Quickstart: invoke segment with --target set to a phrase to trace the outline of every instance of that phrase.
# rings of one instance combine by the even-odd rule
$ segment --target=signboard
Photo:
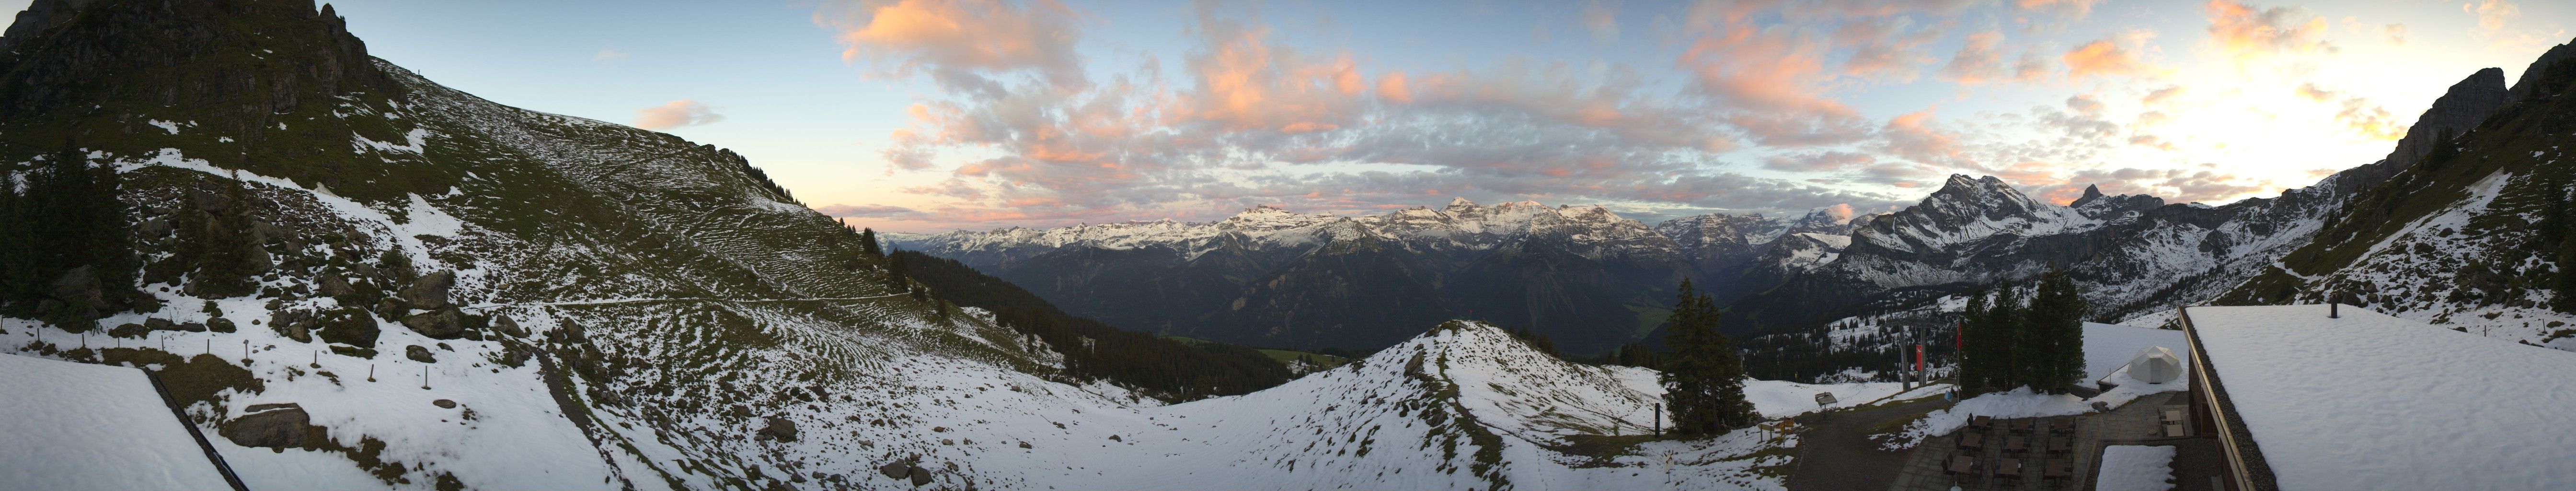
[[[1819,393],[1814,396],[1814,399],[1819,406],[1829,406],[1837,402],[1837,399],[1830,393]]]

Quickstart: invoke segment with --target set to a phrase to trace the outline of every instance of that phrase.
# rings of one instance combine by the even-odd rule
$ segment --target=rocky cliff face
[[[2526,68],[2509,91],[2504,103],[2510,104],[2530,99],[2538,89],[2547,84],[2539,83],[2550,68],[2567,59],[2576,58],[2576,41],[2555,46],[2545,52]]]
[[[402,88],[374,66],[363,43],[348,33],[345,22],[327,5],[317,12],[297,2],[211,2],[180,0],[42,0],[32,5],[8,31],[7,55],[0,57],[0,108],[24,114],[41,113],[63,118],[110,118],[136,105],[187,106],[213,113],[228,132],[257,139],[256,129],[290,121],[280,115],[331,106],[331,97],[355,93],[399,97]],[[78,15],[82,9],[111,2],[118,15]],[[258,25],[230,26],[201,21],[221,17]],[[175,77],[160,83],[135,83],[130,79]],[[92,107],[84,112],[63,109]]]
[[[2576,171],[2576,157],[2567,150],[2576,139],[2576,83],[2576,61],[2564,44],[2542,57],[2511,90],[2511,103],[2412,166],[2351,196],[2340,213],[2310,240],[2215,300],[2222,304],[2312,303],[2333,300],[2480,335],[2576,351],[2576,330],[2564,327],[2576,319],[2576,301],[2567,300],[2576,281],[2569,261],[2576,258],[2576,246],[2563,204]]]
[[[2414,164],[2435,145],[2442,143],[2439,139],[2444,135],[2455,137],[2470,132],[2510,99],[2501,70],[2497,68],[2486,68],[2453,85],[2422,114],[2383,162],[2376,165],[2387,169],[2371,169],[2381,173],[2391,174]]]

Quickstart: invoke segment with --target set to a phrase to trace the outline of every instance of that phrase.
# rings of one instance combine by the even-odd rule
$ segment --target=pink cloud
[[[680,99],[662,105],[638,109],[638,117],[632,125],[639,128],[655,130],[664,130],[682,127],[710,124],[723,120],[724,116],[716,113],[707,106],[691,99]]]
[[[2208,29],[2213,41],[2226,53],[2241,62],[2257,57],[2283,53],[2332,52],[2335,48],[2321,38],[2330,30],[2327,20],[2301,8],[2287,7],[2259,8],[2230,0],[2211,0],[2203,6],[2211,25]]]
[[[1220,18],[1202,7],[1197,26],[1205,44],[1184,61],[1198,85],[1180,96],[1167,111],[1185,119],[1215,123],[1230,131],[1261,130],[1289,133],[1303,133],[1340,128],[1358,115],[1367,86],[1350,54],[1321,58],[1300,54],[1295,49],[1271,44],[1269,27]]]
[[[2082,45],[2064,54],[2061,59],[2068,68],[2068,79],[2079,81],[2087,77],[2098,76],[2131,76],[2147,74],[2153,70],[2152,66],[2138,59],[2131,51],[2109,40],[2095,40]]]
[[[2007,61],[2000,47],[2005,38],[2002,32],[1985,31],[1967,35],[1961,47],[1941,69],[1938,78],[1966,85],[1986,85],[2006,83],[2030,83],[2045,79],[2049,73],[2049,65],[2026,46],[2016,61]]]
[[[836,38],[845,45],[843,60],[894,61],[897,76],[926,72],[945,84],[991,89],[992,82],[982,75],[1032,69],[1060,87],[1084,85],[1081,60],[1072,49],[1082,34],[1073,22],[1083,14],[1052,0],[1035,0],[1023,6],[994,0],[899,0],[890,2],[839,2],[817,10],[815,22],[839,31]]]

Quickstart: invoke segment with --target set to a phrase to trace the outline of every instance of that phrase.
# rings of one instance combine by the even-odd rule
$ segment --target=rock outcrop
[[[218,434],[240,446],[267,448],[281,452],[287,448],[316,449],[334,445],[329,439],[325,428],[310,424],[310,416],[296,403],[280,404],[259,404],[247,408],[248,414],[219,425]]]
[[[455,283],[455,273],[451,271],[439,271],[422,277],[411,286],[401,291],[400,296],[412,308],[430,310],[445,308],[449,305],[448,296]]]
[[[2387,176],[2410,166],[2432,149],[2442,135],[2447,134],[2456,137],[2473,129],[2508,102],[2509,98],[2501,68],[2485,68],[2454,84],[2423,113],[2386,158]]]
[[[438,339],[455,339],[463,336],[466,326],[461,312],[453,307],[415,314],[402,319],[402,323],[407,327],[427,337]]]

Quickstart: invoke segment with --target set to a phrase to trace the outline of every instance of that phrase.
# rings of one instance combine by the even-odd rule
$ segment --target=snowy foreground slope
[[[225,480],[175,417],[167,410],[146,376],[140,370],[0,355],[0,410],[0,434],[8,437],[9,445],[0,452],[0,488],[70,490],[173,490],[223,488]]]
[[[564,393],[552,391],[538,366],[384,363],[372,383],[348,360],[322,355],[328,368],[307,373],[303,360],[252,362],[265,390],[227,392],[225,411],[200,403],[191,409],[204,418],[263,404],[296,404],[344,445],[363,446],[353,434],[378,443],[375,458],[399,463],[384,475],[323,450],[251,448],[217,437],[217,446],[252,487],[262,489],[420,489],[448,479],[469,488],[638,489],[763,487],[911,489],[913,475],[943,486],[988,489],[1593,489],[1627,488],[1778,489],[1788,456],[1763,451],[1795,445],[1794,438],[1754,428],[1703,441],[1660,441],[1575,453],[1566,449],[1582,436],[1649,432],[1660,391],[1650,370],[1569,364],[1539,353],[1488,324],[1454,322],[1369,358],[1253,394],[1162,406],[1125,397],[1106,385],[1072,386],[1017,371],[1003,364],[930,353],[894,354],[825,380],[797,381],[798,360],[829,360],[848,352],[808,359],[787,351],[824,351],[869,339],[780,316],[770,320],[795,349],[761,355],[712,378],[731,391],[798,394],[756,407],[801,429],[785,439],[710,415],[685,415],[697,399],[720,401],[742,397],[708,391],[661,398],[633,385],[670,376],[666,368],[642,368]],[[643,330],[696,328],[677,322],[628,330],[592,329],[586,334],[604,349],[671,355],[683,346]],[[1756,384],[1757,399],[1784,400],[1827,389],[1864,401],[1891,387]],[[555,306],[525,324],[553,330],[581,307]],[[10,321],[11,334],[33,334],[24,322]],[[444,477],[392,482],[378,476]],[[1803,408],[1764,408],[1766,413],[1794,414]],[[422,368],[431,372],[430,388],[419,387]],[[47,329],[49,344],[69,334]]]

